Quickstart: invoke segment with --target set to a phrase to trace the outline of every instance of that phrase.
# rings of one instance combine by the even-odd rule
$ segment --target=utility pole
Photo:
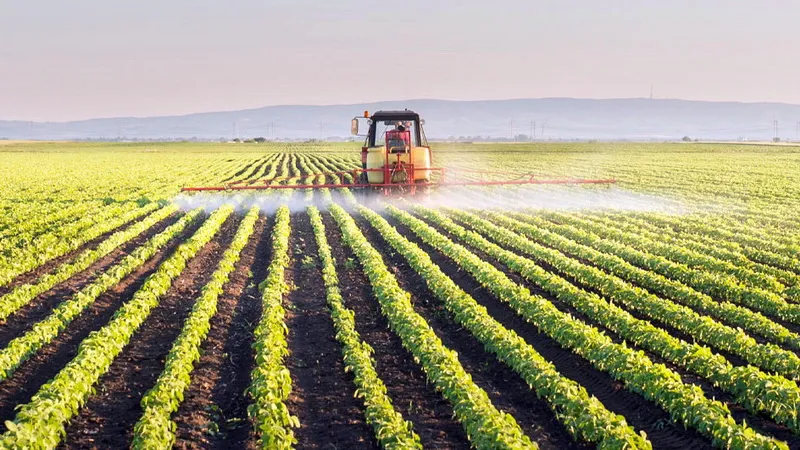
[[[236,121],[233,123],[234,129],[234,138],[238,139],[239,137],[238,124]]]
[[[529,140],[532,141],[534,137],[535,129],[535,121],[531,120],[530,123],[530,129]]]
[[[778,137],[779,131],[778,120],[773,120],[774,135],[774,139],[777,139]]]
[[[510,120],[510,127],[511,139],[512,141],[516,141],[514,134],[514,127],[513,120],[514,119]]]
[[[545,124],[544,120],[541,125],[541,138],[544,139],[544,134]]]

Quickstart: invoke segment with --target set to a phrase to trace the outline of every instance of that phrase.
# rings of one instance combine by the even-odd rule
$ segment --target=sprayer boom
[[[282,177],[252,181],[240,181],[217,186],[193,187],[183,187],[182,192],[252,190],[348,188],[380,190],[387,194],[393,192],[401,192],[415,194],[417,188],[457,186],[488,186],[548,184],[552,185],[589,184],[612,184],[617,182],[613,179],[596,179],[562,178],[550,179],[538,178],[532,175],[508,172],[464,170],[437,168],[425,168],[424,171],[439,174],[427,180],[415,180],[416,169],[411,165],[401,165],[388,169],[356,169],[349,171],[331,172],[307,175],[300,177]],[[390,180],[390,182],[366,183],[362,180],[369,180],[370,172],[381,172],[383,180]],[[475,180],[462,177],[453,177],[453,174],[469,174],[474,177],[503,176],[504,180],[488,179]],[[333,180],[333,182],[313,183],[296,183],[299,178],[307,180]]]

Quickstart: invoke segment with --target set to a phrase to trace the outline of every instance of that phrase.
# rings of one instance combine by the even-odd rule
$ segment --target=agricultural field
[[[320,449],[503,448],[585,449],[800,448],[800,147],[697,144],[434,144],[434,165],[450,169],[508,171],[552,177],[614,178],[614,185],[447,188],[414,196],[366,197],[347,189],[283,190],[186,194],[180,187],[243,183],[325,183],[333,180],[317,174],[353,169],[361,163],[357,144],[195,144],[9,143],[0,147],[0,430],[0,448],[316,448]]]

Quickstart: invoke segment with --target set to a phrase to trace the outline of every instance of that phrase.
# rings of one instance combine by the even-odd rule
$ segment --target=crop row
[[[160,264],[156,272],[150,275],[129,301],[118,310],[107,324],[82,341],[74,358],[51,380],[43,385],[27,404],[20,406],[14,421],[5,422],[9,430],[0,437],[0,444],[4,447],[40,449],[56,447],[64,434],[65,424],[80,408],[92,392],[96,383],[107,370],[162,297],[172,285],[172,281],[181,273],[190,259],[213,238],[233,210],[230,206],[223,206],[214,212],[190,239],[181,244],[169,258]]]
[[[501,300],[508,303],[522,317],[561,345],[584,357],[598,369],[609,373],[615,378],[625,382],[627,387],[662,406],[676,422],[696,429],[702,434],[711,438],[714,446],[741,448],[749,447],[776,448],[786,448],[785,444],[760,434],[743,424],[737,424],[725,404],[706,398],[700,387],[683,383],[680,375],[661,364],[655,364],[644,354],[621,344],[617,344],[600,331],[561,311],[545,298],[532,294],[525,288],[515,283],[493,266],[468,250],[437,232],[419,236],[467,271],[481,284]],[[423,222],[407,213],[390,206],[388,212],[398,220],[413,229]],[[440,222],[450,220],[430,210],[424,212],[425,217]]]
[[[652,448],[646,436],[637,434],[626,422],[624,418],[611,412],[597,399],[589,395],[585,389],[574,381],[563,376],[529,344],[514,332],[509,330],[489,315],[485,307],[481,306],[468,294],[459,287],[432,262],[429,255],[403,236],[378,214],[362,206],[359,211],[394,249],[406,259],[411,266],[425,281],[428,287],[443,303],[459,324],[468,330],[492,353],[521,376],[535,391],[540,398],[544,397],[558,419],[576,439],[596,443],[599,448]],[[435,231],[426,225],[420,223],[414,232],[429,235]]]
[[[369,280],[382,312],[386,316],[390,327],[400,338],[403,345],[418,360],[430,381],[452,406],[456,417],[462,424],[473,446],[477,448],[537,448],[523,432],[513,417],[496,409],[484,391],[474,383],[461,365],[455,353],[445,347],[424,319],[415,312],[407,292],[401,289],[397,281],[385,265],[380,254],[368,242],[354,221],[344,209],[334,204],[329,209],[341,229],[344,242],[353,250]]]
[[[165,360],[165,367],[152,388],[146,392],[141,401],[143,414],[134,427],[134,434],[132,448],[139,449],[171,448],[175,441],[175,423],[169,419],[183,401],[185,391],[191,382],[191,375],[195,362],[200,358],[200,348],[211,327],[211,320],[217,312],[218,298],[240,258],[241,253],[253,232],[255,224],[258,218],[259,208],[255,205],[249,211],[241,223],[229,247],[224,253],[209,281],[203,288]]]
[[[683,283],[693,288],[719,299],[727,300],[782,319],[800,324],[800,305],[790,304],[775,293],[743,286],[730,277],[698,270],[693,270],[682,264],[675,263],[662,257],[637,250],[609,239],[604,239],[595,232],[603,232],[603,226],[595,224],[587,224],[577,219],[560,216],[559,220],[567,223],[554,224],[551,228],[576,241],[608,253],[613,253],[631,263]]]
[[[641,230],[633,232],[626,230],[618,222],[592,215],[583,215],[580,217],[590,223],[596,223],[608,230],[603,233],[602,237],[612,239],[629,245],[634,248],[664,257],[674,262],[685,265],[690,268],[730,275],[746,285],[780,293],[784,291],[785,287],[773,277],[759,273],[749,268],[744,268],[727,261],[719,259],[707,253],[695,250],[678,243],[670,243],[659,233],[653,233]]]
[[[726,245],[718,239],[678,233],[668,226],[658,226],[650,221],[626,214],[613,214],[605,213],[603,217],[612,220],[618,228],[636,233],[645,233],[653,239],[657,234],[659,239],[665,242],[686,247],[697,252],[704,253],[719,259],[727,261],[740,267],[746,268],[772,277],[786,286],[800,286],[800,276],[788,270],[775,267],[749,259],[737,244]]]
[[[190,224],[200,217],[201,210],[197,209],[184,215],[180,220],[152,238],[145,244],[137,248],[113,267],[104,272],[91,283],[84,287],[70,298],[58,304],[49,316],[33,325],[29,331],[14,339],[4,348],[0,352],[0,381],[9,378],[18,367],[37,351],[57,337],[67,326],[102,294],[141,266]]]
[[[751,260],[774,266],[800,274],[800,262],[796,255],[786,254],[781,247],[775,248],[769,240],[748,238],[740,229],[732,230],[712,224],[695,220],[687,220],[682,217],[653,216],[649,215],[644,218],[650,221],[672,227],[675,230],[704,240],[713,245],[720,245],[741,251],[746,256]]]
[[[793,332],[758,313],[729,302],[719,302],[679,282],[640,268],[611,253],[605,253],[545,229],[547,222],[530,216],[522,216],[527,221],[510,218],[521,216],[505,215],[489,212],[480,212],[481,216],[495,223],[523,234],[527,237],[548,246],[586,261],[607,272],[669,299],[709,315],[714,318],[731,324],[744,330],[796,349],[800,349],[800,338]],[[736,343],[741,346],[750,346],[754,344],[751,339],[744,339],[744,334],[736,330],[736,336],[726,333],[731,339],[730,345]],[[693,331],[701,334],[701,340],[703,332],[697,329]],[[620,245],[616,247],[623,251],[624,246]],[[788,359],[795,360],[796,356]],[[711,333],[717,332],[715,328]]]
[[[616,332],[623,338],[705,378],[734,395],[738,402],[754,412],[765,412],[794,431],[799,433],[798,412],[800,405],[800,390],[794,382],[777,375],[769,375],[752,366],[733,367],[724,357],[713,353],[706,347],[678,339],[647,321],[638,319],[614,303],[620,303],[646,316],[660,321],[696,337],[699,341],[709,343],[774,368],[785,368],[787,359],[797,361],[797,356],[780,348],[761,346],[747,336],[699,315],[688,309],[657,298],[593,267],[584,265],[556,251],[531,242],[518,234],[489,223],[473,215],[459,211],[457,216],[479,232],[506,246],[522,251],[528,256],[545,263],[580,283],[594,288],[610,301],[577,288],[563,279],[543,269],[527,259],[491,243],[477,233],[470,232],[448,221],[436,221],[439,225],[495,258],[608,329]],[[797,376],[790,369],[789,376]]]
[[[51,233],[62,228],[72,222],[76,221],[87,212],[98,207],[99,202],[87,201],[67,206],[61,206],[57,204],[52,204],[40,209],[36,215],[15,223],[11,223],[5,228],[0,227],[0,252],[4,252],[8,249],[31,244],[35,238],[43,234]]]
[[[422,448],[419,436],[413,431],[411,422],[405,421],[400,413],[393,406],[385,385],[376,372],[371,347],[361,339],[356,329],[354,312],[345,306],[338,286],[339,282],[332,253],[326,237],[321,215],[315,207],[311,206],[308,211],[318,248],[326,292],[327,303],[330,308],[337,340],[342,346],[342,352],[346,370],[353,373],[355,384],[357,388],[356,395],[363,400],[365,408],[364,416],[367,422],[373,429],[377,440],[385,449],[405,449]]]
[[[136,222],[128,228],[116,232],[101,243],[95,248],[86,250],[77,256],[71,261],[61,265],[55,270],[38,278],[34,284],[24,284],[16,287],[11,291],[0,298],[0,320],[4,320],[38,295],[48,290],[57,284],[66,280],[75,274],[89,267],[92,263],[105,256],[118,247],[134,238],[155,224],[177,211],[177,206],[171,205],[157,210],[142,220]]]
[[[91,219],[81,220],[61,229],[58,234],[48,234],[37,237],[30,245],[16,249],[9,255],[0,261],[0,286],[8,284],[14,277],[31,270],[48,261],[66,254],[76,249],[85,243],[129,222],[149,213],[158,207],[154,202],[141,208],[131,209],[130,204],[119,204],[105,209],[102,217],[109,219],[87,228],[98,219],[98,215]]]
[[[262,296],[262,316],[254,332],[255,366],[251,374],[251,383],[247,390],[253,401],[248,408],[248,412],[258,436],[260,448],[266,449],[289,449],[297,442],[291,428],[300,426],[297,417],[291,415],[285,403],[291,390],[291,376],[284,364],[284,358],[288,355],[287,328],[284,321],[285,310],[282,304],[284,294],[289,290],[284,278],[284,273],[289,264],[290,211],[286,205],[277,210],[271,236],[272,242],[272,257],[266,278],[259,286]]]

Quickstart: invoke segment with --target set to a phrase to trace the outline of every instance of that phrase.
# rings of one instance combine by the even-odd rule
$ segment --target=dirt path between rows
[[[492,316],[507,328],[513,330],[532,346],[546,359],[552,363],[561,374],[579,383],[592,395],[598,398],[608,409],[625,417],[628,423],[638,430],[644,430],[655,448],[679,448],[683,449],[708,448],[709,441],[693,430],[688,430],[673,422],[668,414],[656,404],[624,388],[624,384],[615,380],[609,375],[594,368],[588,361],[566,349],[528,323],[509,306],[501,301],[448,258],[435,249],[425,244],[409,229],[390,217],[386,219],[405,236],[418,245],[431,256],[432,260],[457,284],[485,307]],[[561,304],[540,289],[532,288],[531,292],[543,296],[562,308]],[[492,259],[476,252],[484,261],[493,262]],[[519,283],[520,279],[511,278]]]
[[[78,415],[74,417],[67,428],[62,448],[127,448],[132,440],[133,426],[141,415],[140,401],[145,392],[153,386],[164,365],[164,360],[202,288],[208,281],[224,251],[229,245],[242,218],[239,213],[228,218],[214,238],[197,253],[184,270],[174,281],[170,288],[108,370],[96,387],[96,394],[90,397]]]
[[[367,221],[362,219],[357,221],[373,246],[381,252],[387,264],[395,274],[403,289],[411,293],[414,306],[417,313],[421,314],[447,347],[457,352],[459,360],[476,384],[487,392],[493,404],[499,409],[512,415],[520,425],[525,433],[542,449],[559,449],[592,448],[588,445],[579,445],[556,418],[546,401],[538,399],[535,393],[521,377],[490,353],[485,351],[481,343],[464,328],[454,321],[439,299],[427,288],[425,280],[413,269],[401,255],[397,253]]]
[[[428,383],[420,365],[414,362],[413,356],[403,347],[399,338],[391,331],[385,318],[381,315],[379,305],[374,296],[369,282],[352,250],[344,244],[339,228],[329,214],[325,212],[323,219],[333,255],[337,263],[337,270],[346,306],[355,312],[356,328],[363,340],[373,348],[377,373],[386,385],[388,394],[397,410],[408,420],[413,423],[414,431],[419,435],[425,448],[469,448],[469,443],[466,434],[459,422],[454,419],[452,406]]]
[[[266,276],[271,254],[270,226],[271,220],[262,214],[256,223],[253,234],[242,252],[241,257],[219,299],[218,310],[211,322],[211,328],[201,350],[201,357],[191,375],[192,379],[184,400],[172,418],[177,424],[175,447],[181,449],[194,449],[255,448],[255,439],[247,414],[248,399],[245,393],[254,363],[254,354],[252,350],[253,332],[261,315],[261,301],[257,286]]]
[[[15,405],[27,403],[43,384],[57,374],[76,355],[78,344],[92,332],[105,325],[117,309],[139,289],[147,277],[155,271],[159,264],[169,256],[179,244],[194,232],[199,226],[199,221],[189,226],[148,261],[119,283],[101,295],[66,328],[59,336],[24,363],[11,377],[0,384],[0,430],[6,430],[3,421],[13,419]]]
[[[291,265],[287,272],[287,283],[293,287],[286,300],[289,352],[287,362],[292,378],[292,391],[287,401],[290,412],[298,417],[301,425],[295,432],[298,442],[297,447],[305,449],[344,449],[377,448],[377,442],[364,417],[363,404],[355,395],[355,386],[351,375],[346,372],[341,354],[342,348],[336,340],[333,323],[327,303],[322,273],[319,265],[318,250],[308,214],[303,213],[292,216],[292,233],[290,239]]]

